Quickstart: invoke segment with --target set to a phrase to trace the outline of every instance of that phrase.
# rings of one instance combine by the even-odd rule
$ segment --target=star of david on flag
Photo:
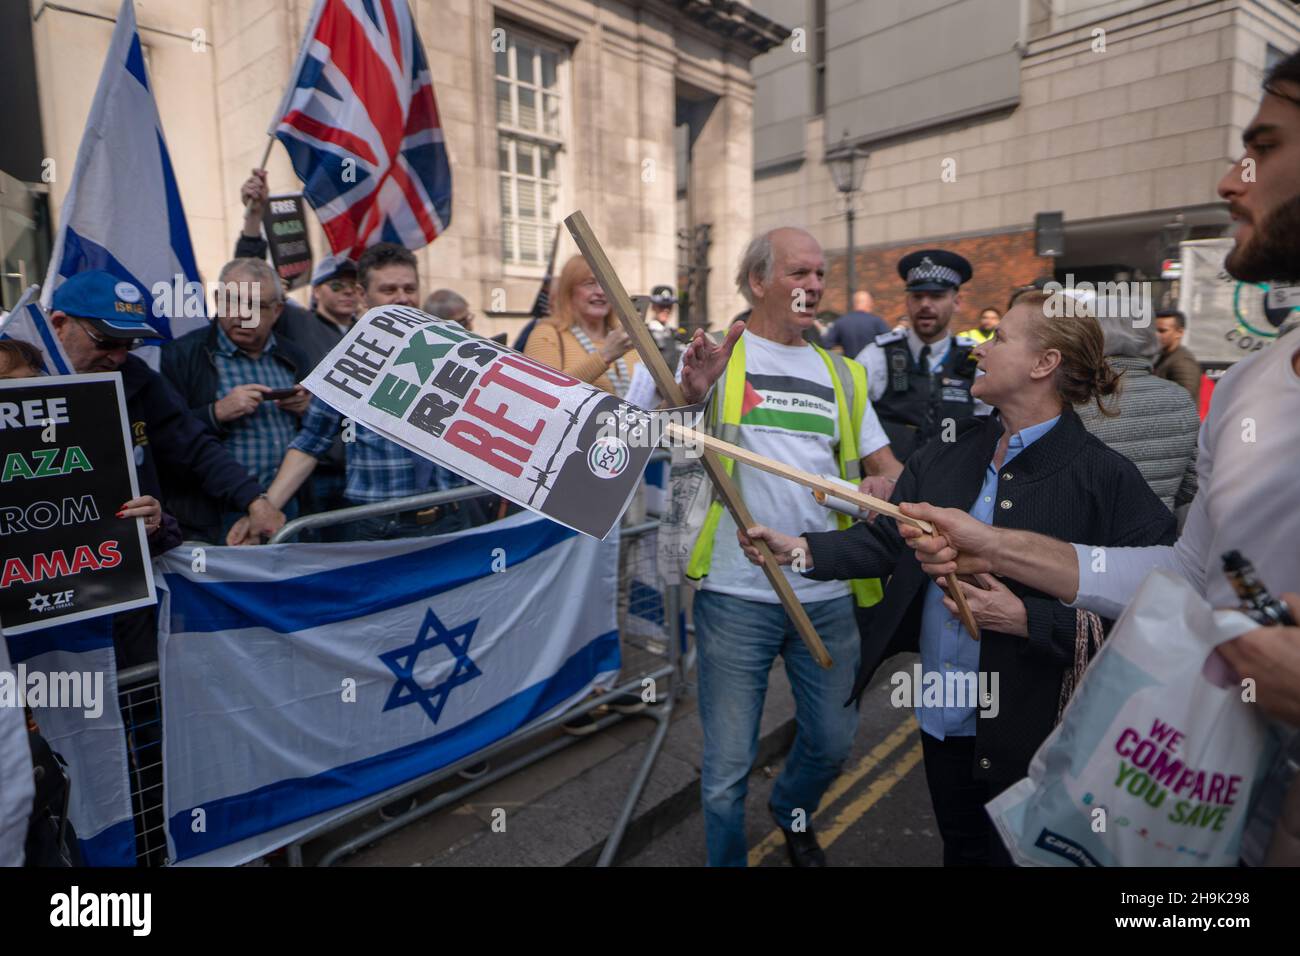
[[[418,637],[411,643],[381,654],[380,658],[397,678],[382,710],[387,711],[417,702],[433,722],[437,723],[452,689],[483,675],[468,655],[468,648],[479,619],[475,619],[449,631],[430,607],[426,612]],[[453,666],[447,677],[433,687],[424,689],[414,675],[421,653],[441,645],[446,647],[452,654]]]

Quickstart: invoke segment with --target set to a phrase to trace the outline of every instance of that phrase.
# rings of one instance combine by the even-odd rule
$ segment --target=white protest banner
[[[369,310],[302,384],[346,417],[527,508],[581,532],[603,538],[616,523],[629,502],[654,447],[652,417],[639,407],[449,322],[409,307],[389,306]]]

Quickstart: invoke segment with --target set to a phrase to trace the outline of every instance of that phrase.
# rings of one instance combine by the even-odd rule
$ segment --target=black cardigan
[[[1122,547],[1173,544],[1177,522],[1131,462],[1088,433],[1072,408],[1065,409],[1058,423],[1005,466],[999,478],[992,525],[1036,532],[1070,542],[1099,546]],[[979,664],[981,672],[998,674],[999,710],[996,717],[977,717],[975,777],[1008,784],[1025,776],[1031,756],[1054,726],[1062,677],[1074,660],[1076,610],[1041,592],[1007,579],[1004,583],[1024,601],[1027,613],[1029,639],[986,630],[981,633]],[[861,663],[851,701],[859,696],[880,664],[893,654],[918,651],[924,593],[930,581],[893,521],[882,517],[840,532],[806,534],[812,567],[805,576],[820,580],[890,576],[863,643]],[[910,457],[891,499],[971,510],[1004,427],[997,414],[962,422],[954,442],[932,441]]]

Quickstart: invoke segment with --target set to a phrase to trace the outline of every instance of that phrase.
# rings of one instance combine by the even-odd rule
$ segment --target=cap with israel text
[[[906,281],[906,291],[947,291],[956,289],[970,280],[974,271],[968,260],[958,254],[939,249],[930,249],[913,252],[898,261],[898,274]]]
[[[104,335],[114,338],[161,338],[161,333],[148,321],[149,299],[144,289],[133,281],[124,280],[103,270],[78,272],[59,285],[52,297],[52,309],[88,321]]]

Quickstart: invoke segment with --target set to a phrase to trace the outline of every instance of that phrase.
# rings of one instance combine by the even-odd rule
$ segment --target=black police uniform
[[[928,346],[923,347],[920,361],[913,359],[906,330],[898,329],[876,337],[875,343],[884,354],[887,379],[884,394],[872,403],[889,439],[893,454],[904,462],[915,450],[942,433],[946,419],[957,421],[973,416],[976,403],[970,392],[975,377],[976,363],[972,355],[975,343],[953,337],[940,363],[930,368]],[[968,261],[959,255],[942,250],[923,250],[904,257],[898,264],[899,274],[907,281],[907,291],[940,291],[957,288],[971,277],[972,269]]]

